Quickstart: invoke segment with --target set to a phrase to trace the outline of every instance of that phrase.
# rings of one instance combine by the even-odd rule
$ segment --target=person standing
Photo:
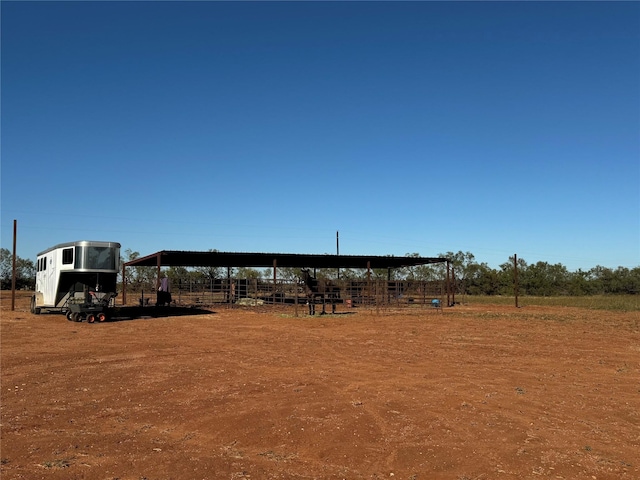
[[[164,275],[160,280],[160,284],[158,289],[157,300],[156,306],[170,305],[171,301],[170,283],[168,277]]]

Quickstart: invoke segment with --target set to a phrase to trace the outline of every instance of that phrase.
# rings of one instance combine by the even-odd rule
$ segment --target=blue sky
[[[497,267],[515,253],[528,262],[561,263],[571,270],[640,265],[640,2],[1,2],[2,49],[1,245],[11,250],[14,218],[18,220],[18,256],[30,258],[53,244],[81,239],[115,241],[143,255],[165,249],[305,253],[336,253],[336,231],[340,231],[340,254],[433,256],[448,251],[472,252],[478,262]]]

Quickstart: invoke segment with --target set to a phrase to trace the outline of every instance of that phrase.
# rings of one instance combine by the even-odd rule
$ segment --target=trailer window
[[[36,268],[38,272],[47,270],[46,269],[47,262],[47,258],[48,257],[44,256],[37,259],[37,264]]]
[[[74,249],[72,248],[66,248],[68,249],[63,249],[62,256],[62,264],[66,265],[71,264],[73,264],[73,255]]]
[[[81,247],[79,245],[76,249],[76,259],[75,268],[83,269],[102,270],[116,270],[116,260],[115,249],[108,247],[85,246]]]

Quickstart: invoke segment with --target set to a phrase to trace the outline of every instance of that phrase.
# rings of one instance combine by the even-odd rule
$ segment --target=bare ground
[[[213,479],[539,479],[640,479],[640,321],[638,312],[625,313],[553,307],[458,306],[441,310],[420,308],[401,311],[340,308],[337,315],[309,317],[292,309],[268,310],[218,307],[212,313],[89,324],[68,322],[63,315],[33,315],[28,312],[28,293],[20,293],[15,311],[10,311],[10,295],[3,291],[1,317],[1,479],[102,479],[106,480]]]

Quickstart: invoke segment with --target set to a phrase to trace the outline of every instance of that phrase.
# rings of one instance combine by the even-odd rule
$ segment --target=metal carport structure
[[[122,269],[123,287],[123,303],[126,303],[126,267],[143,266],[157,268],[157,277],[159,282],[161,268],[174,266],[187,267],[263,267],[274,269],[274,282],[277,277],[277,267],[306,268],[345,268],[366,269],[369,273],[371,269],[387,269],[390,273],[392,269],[438,263],[447,263],[447,301],[449,305],[450,285],[450,268],[449,259],[441,257],[415,257],[350,255],[311,254],[269,253],[226,252],[210,251],[184,251],[164,250],[123,263]]]

